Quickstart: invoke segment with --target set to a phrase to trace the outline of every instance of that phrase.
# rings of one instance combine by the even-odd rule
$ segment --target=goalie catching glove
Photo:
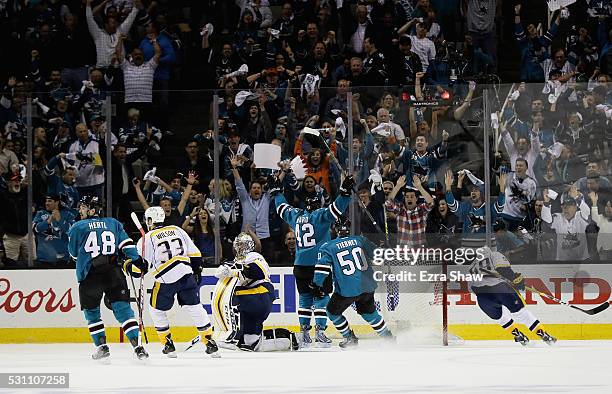
[[[148,271],[148,267],[146,263],[145,263],[141,257],[136,260],[126,259],[123,263],[123,270],[129,275],[133,277],[140,277],[145,275]]]
[[[350,196],[354,187],[356,183],[352,175],[348,175],[350,176],[346,176],[342,182],[341,186],[339,190],[341,195],[346,196]]]
[[[238,270],[230,268],[227,264],[221,264],[216,270],[214,276],[220,279],[222,279],[226,277],[237,276],[238,276],[239,272]]]

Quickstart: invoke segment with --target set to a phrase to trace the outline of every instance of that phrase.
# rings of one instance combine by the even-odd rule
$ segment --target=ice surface
[[[325,352],[303,351],[296,352],[250,353],[222,350],[222,359],[212,359],[204,354],[202,346],[182,354],[186,344],[177,344],[178,359],[169,359],[162,356],[159,342],[147,345],[151,357],[145,365],[135,360],[129,344],[110,344],[112,361],[110,365],[101,365],[89,359],[94,347],[88,344],[0,345],[0,372],[70,372],[70,392],[107,393],[252,393],[460,393],[612,393],[612,379],[609,373],[609,360],[612,353],[612,341],[562,341],[552,348],[535,341],[525,348],[510,341],[469,341],[461,345],[447,347],[411,345],[400,339],[397,344],[391,345],[371,340],[361,341],[358,349],[343,352],[337,346]],[[63,391],[56,389],[36,390],[21,389],[1,392],[33,393],[57,393]]]

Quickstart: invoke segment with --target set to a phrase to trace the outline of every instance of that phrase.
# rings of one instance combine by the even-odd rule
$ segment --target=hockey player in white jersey
[[[176,350],[171,335],[167,313],[172,307],[176,296],[180,306],[188,313],[193,320],[198,331],[201,342],[205,345],[207,354],[218,357],[218,348],[212,337],[212,327],[208,316],[200,301],[198,279],[201,272],[201,253],[184,230],[174,225],[164,226],[165,214],[161,207],[149,207],[145,212],[145,219],[148,231],[137,243],[137,250],[142,254],[144,242],[144,253],[143,258],[154,276],[154,286],[151,293],[150,304],[150,313],[160,340],[164,347],[162,353],[172,358],[176,358]],[[126,273],[140,275],[139,271],[128,262],[126,266]]]
[[[525,346],[529,341],[528,337],[519,329],[516,322],[523,324],[550,346],[557,340],[546,332],[542,324],[525,306],[525,302],[518,291],[525,289],[524,279],[522,275],[513,271],[508,260],[504,255],[485,246],[481,249],[483,258],[475,260],[470,267],[470,274],[475,275],[482,274],[482,280],[475,280],[470,283],[471,289],[476,295],[480,309],[503,328],[514,336],[514,340]]]
[[[220,279],[219,283],[227,289],[233,289],[232,305],[225,307],[226,311],[236,307],[238,314],[238,331],[229,337],[227,342],[234,343],[238,349],[248,351],[273,351],[297,349],[299,345],[294,333],[282,328],[263,330],[263,324],[271,312],[273,303],[275,299],[274,289],[270,280],[270,269],[264,257],[259,253],[255,251],[255,240],[247,233],[240,233],[233,242],[235,258],[233,262],[219,266],[214,276]]]

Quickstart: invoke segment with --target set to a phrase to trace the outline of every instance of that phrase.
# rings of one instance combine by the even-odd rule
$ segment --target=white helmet
[[[233,243],[233,247],[235,255],[237,259],[241,259],[245,258],[248,253],[255,250],[255,244],[252,238],[248,233],[242,232],[234,239]]]
[[[144,215],[146,224],[149,229],[155,226],[155,224],[162,224],[165,220],[165,213],[162,208],[158,206],[153,206],[155,207],[150,207],[145,211]]]

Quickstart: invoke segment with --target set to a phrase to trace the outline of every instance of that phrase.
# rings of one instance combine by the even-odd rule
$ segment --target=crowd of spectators
[[[285,198],[299,208],[308,196],[318,198],[325,208],[337,196],[343,168],[355,176],[359,190],[354,197],[356,230],[382,242],[413,245],[455,243],[485,232],[484,143],[491,144],[491,211],[497,248],[517,261],[608,261],[612,255],[612,198],[609,179],[612,130],[611,2],[580,0],[553,13],[534,16],[531,2],[492,0],[301,0],[171,1],[127,0],[11,0],[0,2],[0,26],[6,39],[0,105],[0,231],[3,235],[2,266],[19,267],[31,259],[36,267],[70,266],[66,248],[68,227],[77,219],[78,200],[86,195],[112,199],[111,214],[130,227],[128,212],[159,204],[166,212],[166,223],[183,227],[210,261],[216,254],[231,257],[231,240],[242,230],[257,236],[270,265],[291,266],[299,240],[279,217],[266,188],[273,171],[255,166],[255,143],[280,145]],[[171,89],[184,87],[207,88],[210,124],[194,124],[192,130],[174,129],[177,117],[183,117],[181,95]],[[502,55],[497,49],[511,47],[518,55],[510,66],[501,63]],[[288,164],[296,155],[304,162],[305,177]],[[215,143],[219,153],[219,180],[215,180],[213,168]],[[515,35],[500,39],[504,24],[514,25]],[[509,66],[519,70],[514,80],[502,74]],[[484,112],[483,91],[488,90],[490,114]],[[31,99],[32,125],[28,125],[26,100]],[[491,126],[491,141],[483,139],[485,124]],[[320,131],[320,139],[305,131],[305,127]],[[218,129],[219,139],[214,139],[213,122]],[[214,233],[214,223],[219,222],[220,234]],[[26,153],[31,138],[32,158]],[[364,209],[377,221],[374,227]],[[31,226],[35,239],[27,238]]]

